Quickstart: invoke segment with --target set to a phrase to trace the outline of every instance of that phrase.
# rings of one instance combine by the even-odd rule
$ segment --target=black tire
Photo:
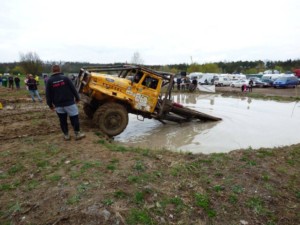
[[[92,119],[95,112],[95,111],[90,104],[84,103],[83,108],[84,113],[85,113],[88,118]]]
[[[116,103],[106,103],[99,107],[95,112],[93,116],[93,122],[99,127],[101,131],[111,137],[115,136],[123,132],[126,127],[127,127],[128,121],[128,113],[126,109],[123,105]]]

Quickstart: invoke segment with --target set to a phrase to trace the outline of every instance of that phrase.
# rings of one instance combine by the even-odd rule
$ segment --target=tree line
[[[260,60],[254,61],[217,62],[200,64],[196,63],[186,64],[188,63],[161,65],[143,65],[152,69],[177,74],[181,72],[185,72],[189,73],[193,72],[214,73],[234,73],[253,74],[257,74],[266,70],[276,70],[282,73],[291,72],[300,67],[300,59],[294,60],[289,59],[285,61],[264,61]],[[27,74],[29,73],[40,76],[44,73],[50,73],[52,64],[57,64],[61,65],[65,73],[78,73],[82,67],[91,67],[107,65],[115,65],[126,64],[121,62],[119,63],[106,64],[83,62],[66,62],[60,61],[56,62],[52,61],[42,61],[37,54],[33,52],[31,52],[24,54],[20,54],[20,62],[0,63],[0,74],[8,73],[16,75],[19,74]],[[135,57],[139,59],[139,63],[133,62],[135,64],[142,64],[143,62],[139,54],[138,56],[134,55]]]

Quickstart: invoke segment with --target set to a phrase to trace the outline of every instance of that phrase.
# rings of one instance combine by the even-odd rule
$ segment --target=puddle
[[[200,153],[228,152],[232,150],[243,148],[248,148],[257,149],[263,147],[275,147],[300,143],[300,135],[298,134],[300,121],[300,103],[292,102],[278,102],[245,98],[223,97],[219,95],[205,95],[183,94],[178,94],[173,97],[174,101],[178,102],[193,109],[222,118],[223,120],[219,122],[192,122],[179,125],[175,123],[164,125],[158,121],[145,119],[143,122],[138,120],[135,115],[130,115],[128,126],[124,132],[115,138],[115,140],[130,146],[136,146],[150,148],[164,148],[172,150],[181,150],[196,153]]]

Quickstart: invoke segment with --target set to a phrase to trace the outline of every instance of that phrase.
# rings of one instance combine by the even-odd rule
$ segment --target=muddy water
[[[223,97],[219,95],[208,95],[178,94],[173,97],[175,101],[184,105],[202,112],[223,118],[221,122],[192,122],[179,125],[180,124],[171,123],[164,125],[155,120],[149,120],[139,121],[135,115],[130,115],[129,125],[123,133],[114,139],[130,146],[137,146],[151,148],[164,148],[174,150],[179,150],[197,153],[229,152],[229,151],[242,148],[248,148],[257,149],[263,147],[275,147],[300,143],[299,127],[300,125],[300,103],[292,102],[279,102],[247,98]]]

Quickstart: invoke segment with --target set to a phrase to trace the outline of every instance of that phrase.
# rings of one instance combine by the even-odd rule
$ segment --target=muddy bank
[[[300,98],[300,86],[298,86],[295,88],[275,88],[271,87],[267,88],[253,88],[252,93],[246,92],[241,92],[241,90],[240,88],[236,88],[225,86],[227,87],[216,87],[216,92],[221,94],[228,95],[235,95],[246,96],[250,94],[256,94],[262,97],[274,96],[278,96],[288,98],[290,97],[295,98]]]

